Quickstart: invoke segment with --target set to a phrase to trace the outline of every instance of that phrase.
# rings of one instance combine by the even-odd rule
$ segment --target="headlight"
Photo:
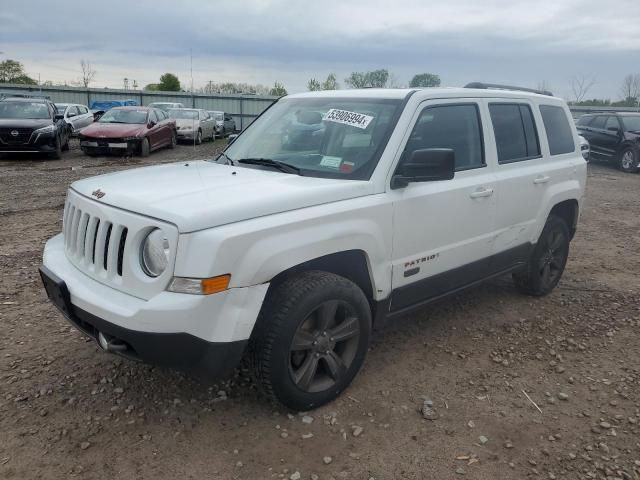
[[[35,130],[34,133],[38,134],[49,133],[53,133],[55,130],[55,126],[53,125],[48,125],[48,126]]]
[[[184,130],[193,130],[193,126],[182,126],[181,129]]]
[[[151,277],[158,277],[165,271],[168,265],[169,261],[170,248],[168,239],[161,229],[156,228],[148,234],[142,245],[141,258],[141,265],[145,273]]]

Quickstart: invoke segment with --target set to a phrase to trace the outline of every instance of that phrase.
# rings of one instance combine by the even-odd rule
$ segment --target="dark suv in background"
[[[69,129],[64,120],[64,115],[59,113],[53,103],[48,99],[36,97],[5,97],[0,100],[0,153],[37,152],[47,153],[53,158],[60,159],[62,151],[69,149]]]
[[[622,171],[630,173],[638,171],[640,162],[640,113],[605,113],[588,114],[579,118],[576,124],[579,134],[586,138],[590,145],[592,158],[609,161],[616,164]]]

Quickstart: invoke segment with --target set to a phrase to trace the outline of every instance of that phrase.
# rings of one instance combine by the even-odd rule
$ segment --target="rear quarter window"
[[[543,121],[549,145],[550,155],[556,155],[574,152],[575,146],[572,131],[564,108],[558,106],[548,105],[540,105],[540,111]]]

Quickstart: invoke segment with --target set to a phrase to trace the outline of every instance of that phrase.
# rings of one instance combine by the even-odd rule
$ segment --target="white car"
[[[55,105],[59,113],[64,115],[64,119],[70,128],[70,133],[76,134],[83,128],[93,123],[94,121],[94,116],[87,106],[78,104],[56,103]]]
[[[248,354],[257,383],[264,391],[291,409],[308,410],[333,400],[348,386],[365,361],[372,330],[399,315],[498,275],[511,274],[519,291],[535,296],[548,294],[561,278],[584,198],[586,166],[566,102],[550,95],[491,88],[374,89],[314,92],[282,97],[256,120],[214,161],[186,161],[97,176],[72,183],[66,198],[62,232],[46,243],[41,274],[50,299],[76,327],[95,339],[104,350],[151,363],[197,371],[213,377],[236,366]],[[292,114],[303,124],[321,124],[321,142],[313,135],[287,143]]]
[[[216,132],[216,122],[214,118],[210,116],[208,112],[202,109],[175,108],[177,109],[168,109],[167,114],[176,121],[177,139],[182,141],[187,140],[199,145],[206,139],[211,141],[215,140]]]

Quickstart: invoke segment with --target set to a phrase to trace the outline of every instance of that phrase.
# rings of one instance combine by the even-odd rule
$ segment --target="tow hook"
[[[98,343],[101,348],[106,351],[114,353],[127,351],[128,345],[120,340],[119,340],[114,337],[98,332]]]

